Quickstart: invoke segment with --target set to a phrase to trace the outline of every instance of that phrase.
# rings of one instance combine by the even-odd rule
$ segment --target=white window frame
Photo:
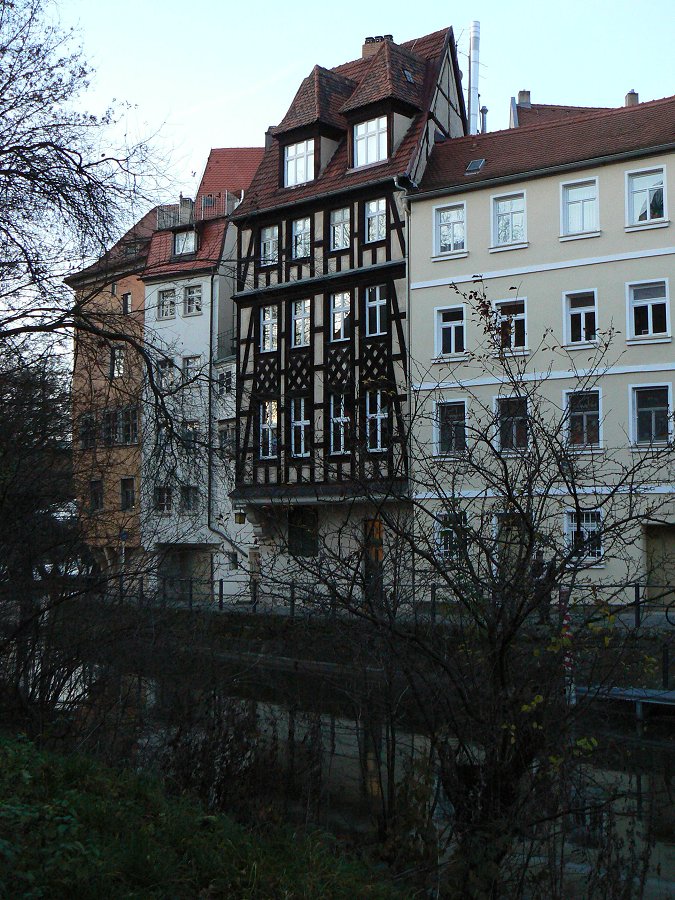
[[[577,390],[569,389],[563,391],[563,407],[565,411],[566,434],[567,438],[566,442],[568,449],[572,450],[576,453],[595,451],[602,448],[603,443],[602,393],[600,387],[590,387]],[[597,443],[573,443],[571,439],[572,434],[570,401],[573,396],[580,394],[596,394],[598,399],[598,439]]]
[[[437,558],[440,563],[457,563],[461,550],[461,545],[467,546],[467,516],[466,511],[462,511],[457,514],[444,509],[439,513],[435,523],[435,537]],[[445,535],[452,535],[454,547],[446,546]]]
[[[385,161],[388,157],[388,120],[386,115],[358,123],[353,126],[353,168],[359,168]]]
[[[276,459],[278,456],[278,404],[276,400],[264,400],[260,402],[259,421],[259,459]]]
[[[467,351],[466,332],[466,315],[465,304],[456,304],[448,306],[434,308],[435,324],[435,358],[454,357],[461,357],[465,356]],[[454,322],[443,323],[442,319],[444,313],[457,311],[455,310],[461,310],[461,319]],[[448,352],[443,351],[443,331],[450,331],[452,335],[452,344],[453,350]],[[457,345],[457,333],[461,331],[463,349],[459,350],[455,349]]]
[[[352,314],[352,296],[350,291],[344,291],[335,293],[330,295],[330,343],[334,343],[349,340],[352,324],[351,320]],[[346,297],[347,302],[338,304],[338,300],[344,301]],[[335,327],[338,320],[340,325],[339,330]]]
[[[597,177],[560,182],[560,238],[579,238],[600,235],[599,204],[599,183]],[[592,204],[593,206],[595,220],[594,227],[583,227],[578,231],[570,229],[569,213],[572,203],[581,203],[582,213],[582,225],[585,225],[586,204]],[[595,185],[595,198],[578,201],[569,201],[569,193],[571,189],[582,187],[588,185]]]
[[[130,315],[132,311],[132,296],[131,292],[124,292],[121,296],[121,309],[122,315]]]
[[[186,286],[183,291],[183,315],[186,316],[202,315],[202,284]]]
[[[344,455],[350,452],[349,443],[351,420],[347,410],[347,397],[346,393],[329,393],[329,420],[330,434],[329,438],[330,454],[335,455]],[[335,433],[335,426],[337,426],[338,441],[334,441]]]
[[[466,452],[467,436],[467,412],[468,404],[466,398],[460,398],[448,397],[434,402],[433,437],[434,454],[437,456],[457,456]],[[459,448],[454,448],[443,450],[441,446],[441,408],[445,406],[461,406],[463,409],[463,446]]]
[[[626,171],[625,176],[625,226],[628,231],[636,231],[651,228],[668,226],[667,191],[666,170],[665,166],[655,166]],[[633,179],[640,176],[661,172],[663,179],[663,215],[659,217],[649,217],[643,221],[637,221],[634,206],[634,192],[632,188]]]
[[[163,484],[154,486],[154,499],[153,506],[155,511],[160,514],[169,515],[172,510],[173,491],[170,485]]]
[[[284,147],[284,187],[291,187],[313,181],[315,176],[314,161],[314,139],[310,138]]]
[[[366,448],[369,453],[380,453],[387,452],[388,448],[384,443],[384,439],[387,429],[389,414],[388,406],[383,403],[383,391],[380,389],[366,390],[365,404],[366,422]],[[371,447],[371,436],[374,432],[375,446]]]
[[[157,361],[156,367],[156,376],[157,384],[160,389],[166,389],[170,387],[174,384],[176,377],[176,370],[173,358],[168,357]]]
[[[502,453],[518,455],[525,452],[529,449],[530,443],[529,406],[528,397],[520,395],[512,395],[508,396],[502,396],[494,398],[494,405],[496,425],[497,432],[496,436],[498,445]],[[526,443],[521,446],[505,447],[502,444],[502,430],[501,403],[515,400],[525,401]]]
[[[299,300],[295,300],[291,302],[291,347],[294,348],[309,346],[311,337],[311,300],[306,298]]]
[[[385,335],[387,332],[387,303],[386,286],[382,285],[377,285],[365,288],[365,297],[364,301],[365,317],[365,335],[368,337]],[[374,312],[375,324],[374,330],[371,330],[370,311]]]
[[[186,355],[182,357],[182,379],[184,384],[195,384],[195,379],[199,376],[201,365],[201,355],[191,354],[193,355]]]
[[[269,225],[261,228],[260,235],[260,266],[269,266],[278,264],[279,256],[279,225]]]
[[[527,232],[527,207],[526,190],[494,195],[490,196],[491,212],[491,228],[492,244],[489,250],[492,252],[526,247],[528,243]],[[499,240],[498,217],[498,204],[503,201],[515,199],[522,196],[523,204],[523,235],[520,239],[501,242]],[[515,213],[513,211],[508,213],[511,217],[511,223],[510,227],[511,237],[513,236],[513,222],[512,218]]]
[[[597,289],[590,288],[567,291],[563,292],[562,297],[563,319],[563,337],[565,347],[572,349],[583,348],[596,345],[598,341],[598,310]],[[581,315],[581,334],[585,333],[586,314],[591,310],[591,303],[585,307],[572,311],[570,300],[580,299],[585,295],[592,295],[593,301],[592,309],[594,315],[595,335],[593,339],[589,340],[583,338],[579,341],[572,341],[572,315]]]
[[[260,308],[260,352],[263,353],[276,351],[278,347],[278,307],[275,305],[265,305]]]
[[[527,297],[519,297],[494,301],[494,306],[497,317],[497,324],[499,328],[499,334],[498,336],[500,351],[504,353],[510,353],[514,355],[527,353],[529,349],[528,340],[527,311]],[[501,342],[502,336],[501,325],[508,320],[510,325],[511,347],[502,347]],[[503,306],[517,304],[522,302],[523,308],[523,312],[512,315],[505,314],[501,311]],[[516,322],[523,321],[524,339],[523,345],[514,345],[516,334]]]
[[[291,229],[292,233],[291,237],[292,241],[291,246],[291,258],[295,260],[309,258],[311,250],[311,217],[303,217],[299,219],[293,220]]]
[[[433,244],[435,256],[446,258],[451,258],[464,257],[468,255],[467,244],[467,213],[466,202],[459,202],[436,206],[433,208],[434,224],[434,240]],[[462,216],[461,220],[462,230],[462,237],[461,241],[462,247],[458,246],[459,240],[455,241],[455,225],[460,224],[455,222],[450,223],[452,235],[452,245],[450,250],[443,250],[441,247],[441,230],[444,226],[441,220],[442,214],[447,211],[462,209]]]
[[[307,415],[307,399],[304,397],[292,397],[290,400],[290,455],[294,458],[304,458],[309,457],[309,436],[310,420]]]
[[[329,241],[330,251],[336,251],[348,249],[350,245],[351,233],[351,211],[350,207],[343,207],[330,212],[329,230],[330,234]]]
[[[110,366],[109,375],[110,381],[124,377],[126,373],[126,356],[124,347],[115,346],[110,348]]]
[[[670,342],[672,338],[671,331],[669,288],[669,278],[653,278],[627,283],[626,288],[627,344]],[[646,305],[649,309],[648,316],[650,327],[649,333],[642,335],[635,334],[634,325],[634,308]],[[664,297],[636,301],[634,297],[634,288],[640,288],[648,285],[663,286],[664,290]],[[652,308],[654,304],[665,305],[666,332],[655,332],[651,330],[653,317]]]
[[[672,382],[649,382],[647,383],[629,385],[630,432],[631,443],[634,449],[641,450],[649,450],[666,446],[673,438],[673,409]],[[667,439],[647,442],[638,440],[637,401],[638,392],[642,390],[652,390],[655,389],[667,389],[668,431]]]
[[[174,233],[173,242],[173,256],[192,254],[196,252],[196,232],[192,228],[191,230],[179,231]]]
[[[176,312],[176,291],[174,287],[167,289],[158,290],[157,314],[157,320],[165,320],[175,318]]]
[[[364,208],[364,228],[365,230],[364,243],[376,243],[386,239],[387,218],[386,203],[386,197],[365,201]]]
[[[583,527],[583,521],[581,530],[585,538],[589,535],[599,532],[600,545],[598,551],[588,552],[590,548],[583,554],[575,555],[578,560],[593,567],[603,565],[604,548],[602,539],[603,521],[602,509],[597,508],[586,508],[578,510],[582,516],[592,514],[597,517],[597,526],[589,530]],[[572,554],[574,547],[573,535],[577,533],[577,527],[576,518],[578,514],[576,509],[570,509],[565,510],[564,531],[568,549]]]

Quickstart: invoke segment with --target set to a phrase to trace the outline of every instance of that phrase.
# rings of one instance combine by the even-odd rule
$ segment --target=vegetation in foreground
[[[193,798],[169,798],[158,781],[130,773],[118,773],[79,755],[60,756],[39,751],[27,740],[0,738],[0,897],[99,898],[210,897],[249,898],[390,898],[404,896],[361,863],[339,855],[327,836],[301,836],[284,829],[255,834],[222,815],[209,815]]]

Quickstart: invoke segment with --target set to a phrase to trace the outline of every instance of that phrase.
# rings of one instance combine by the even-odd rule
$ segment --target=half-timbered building
[[[264,158],[245,198],[232,217],[238,226],[236,306],[237,368],[237,462],[234,501],[257,526],[262,549],[297,556],[317,554],[319,540],[344,513],[367,522],[366,534],[380,535],[373,518],[379,502],[400,502],[407,490],[406,417],[407,380],[406,239],[405,192],[419,182],[436,139],[465,135],[466,119],[452,28],[398,45],[390,35],[365,40],[360,58],[329,70],[317,65],[302,83],[282,123],[268,131]]]

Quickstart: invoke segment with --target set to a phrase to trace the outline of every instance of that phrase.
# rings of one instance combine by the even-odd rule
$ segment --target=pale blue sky
[[[441,3],[424,0],[336,0],[322,5],[259,0],[234,4],[212,0],[116,0],[111,4],[87,0],[57,0],[63,24],[79,26],[83,47],[96,72],[88,107],[98,112],[114,97],[137,106],[127,114],[126,124],[131,136],[162,128],[162,141],[172,154],[176,190],[194,194],[210,146],[261,146],[266,127],[281,120],[300,82],[316,63],[329,67],[359,57],[364,36],[390,33],[400,42],[452,25],[459,42],[460,64],[468,84],[468,32],[473,19],[481,22],[481,102],[488,107],[488,130],[507,127],[509,99],[521,89],[530,89],[533,102],[610,106],[622,105],[626,91],[636,89],[642,101],[675,94],[675,0],[567,0],[559,5],[520,0],[476,0],[470,3]]]

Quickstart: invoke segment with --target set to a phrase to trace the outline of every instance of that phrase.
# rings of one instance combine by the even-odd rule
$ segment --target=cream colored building
[[[506,480],[540,494],[543,556],[558,542],[561,549],[577,543],[587,578],[605,584],[651,580],[651,584],[675,584],[675,489],[672,460],[674,359],[672,300],[675,248],[675,97],[638,105],[632,92],[625,108],[584,112],[542,124],[437,143],[419,191],[410,198],[409,252],[411,403],[415,439],[413,493],[434,511],[438,551],[451,557],[458,513],[471,516],[471,501],[479,505],[487,523],[490,504],[496,528],[511,505],[499,469],[510,473]],[[442,512],[451,499],[452,518]]]

